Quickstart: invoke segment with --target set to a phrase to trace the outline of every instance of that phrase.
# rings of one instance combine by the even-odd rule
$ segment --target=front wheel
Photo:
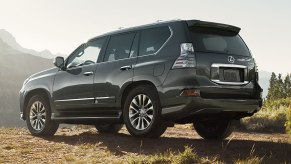
[[[233,129],[233,125],[232,120],[227,119],[225,120],[219,119],[216,119],[212,120],[198,120],[193,123],[195,129],[198,134],[202,137],[207,140],[222,140],[226,138],[232,133]]]
[[[161,109],[158,95],[155,88],[149,85],[143,85],[135,88],[129,93],[125,101],[123,112],[123,118],[127,129],[132,136],[141,137],[146,137],[157,138],[161,136],[165,131],[167,127],[165,122],[162,120],[161,113]]]
[[[36,95],[31,97],[26,108],[26,123],[28,128],[32,135],[39,136],[50,136],[54,135],[58,128],[59,124],[51,120],[51,111],[50,106],[44,96],[40,95]]]

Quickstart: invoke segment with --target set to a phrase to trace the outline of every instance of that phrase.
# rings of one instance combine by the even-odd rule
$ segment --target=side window
[[[147,29],[142,31],[141,34],[141,40],[139,52],[140,56],[152,54],[158,51],[171,35],[170,29],[167,27],[156,27],[158,28]]]
[[[132,33],[128,34],[124,34],[113,36],[110,39],[105,55],[104,61],[112,61],[127,58],[129,57],[132,44],[135,34],[136,33]]]
[[[105,39],[98,39],[85,44],[75,51],[73,55],[69,57],[67,64],[67,68],[77,67],[80,66],[94,64],[96,63],[102,47],[104,43]]]

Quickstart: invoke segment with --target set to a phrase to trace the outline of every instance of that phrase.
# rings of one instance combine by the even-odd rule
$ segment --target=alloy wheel
[[[135,96],[132,100],[129,107],[129,118],[132,126],[137,130],[144,130],[150,126],[153,121],[154,113],[154,109],[153,104],[151,100],[147,95],[143,94],[138,94],[140,95]]]
[[[46,111],[45,107],[42,102],[38,101],[34,102],[31,106],[30,111],[30,118],[29,116],[31,126],[34,130],[39,131],[40,131],[45,127],[46,117]]]

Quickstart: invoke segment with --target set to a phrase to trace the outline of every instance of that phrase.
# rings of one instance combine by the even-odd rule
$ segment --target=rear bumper
[[[162,108],[162,116],[165,118],[169,118],[175,120],[202,114],[217,114],[226,112],[239,113],[252,114],[260,110],[260,109],[262,105],[262,99],[207,99],[199,97],[185,97],[187,103],[170,107],[166,107]]]

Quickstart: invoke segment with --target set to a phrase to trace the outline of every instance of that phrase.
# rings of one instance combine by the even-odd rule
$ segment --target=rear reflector
[[[180,45],[180,49],[181,47],[180,55],[176,60],[172,68],[172,69],[183,68],[189,68],[194,67],[196,66],[196,62],[195,58],[194,49],[192,43],[183,43]]]
[[[181,96],[186,96],[195,97],[199,97],[200,95],[200,91],[199,90],[191,89],[185,89],[187,90],[183,90],[180,95]]]

